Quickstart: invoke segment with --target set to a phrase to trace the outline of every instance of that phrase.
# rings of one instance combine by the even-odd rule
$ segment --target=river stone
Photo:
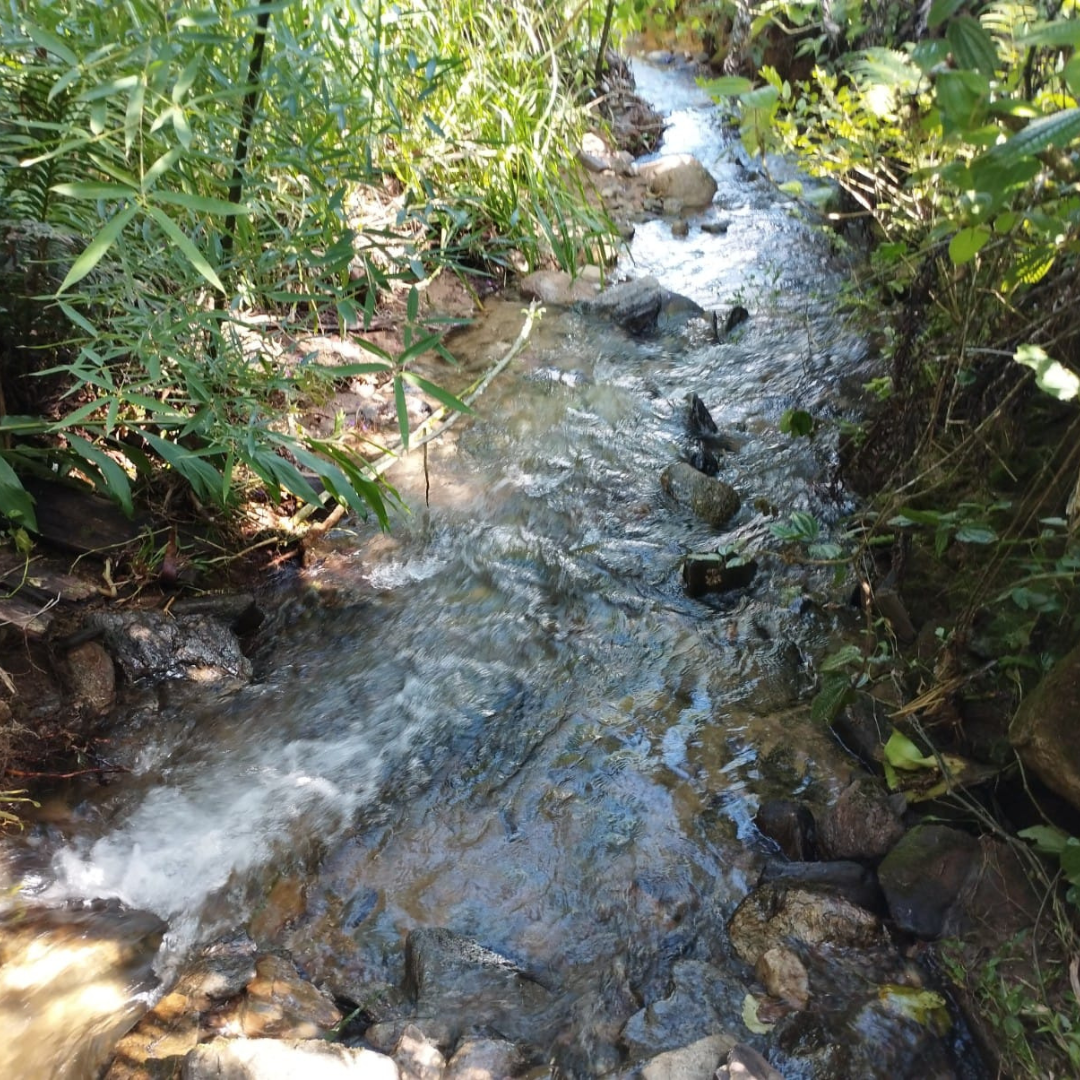
[[[838,860],[853,859],[876,863],[883,858],[905,832],[901,819],[903,800],[890,797],[872,778],[858,778],[842,791],[834,804],[818,816],[817,835],[823,858]]]
[[[666,1051],[685,1047],[720,1030],[722,1026],[719,1017],[738,1009],[732,997],[739,990],[721,970],[700,961],[682,960],[673,964],[668,995],[651,1003],[630,1017],[623,1028],[622,1040],[632,1059],[652,1058]]]
[[[912,829],[900,840],[878,868],[878,875],[892,918],[901,930],[929,940],[940,936],[954,920],[952,914],[962,888],[978,856],[979,848],[978,840],[969,834],[945,825],[925,824]]]
[[[105,644],[130,681],[160,678],[186,678],[200,680],[229,677],[246,681],[251,677],[251,663],[243,654],[236,636],[225,622],[208,615],[171,616],[159,611],[143,610],[126,612],[108,611],[94,612],[87,618],[87,625],[102,630]]]
[[[398,1066],[403,1080],[442,1080],[446,1067],[446,1060],[435,1044],[427,1039],[423,1032],[413,1024],[409,1024],[403,1032],[393,1052],[393,1058]]]
[[[672,222],[670,231],[673,238],[686,238],[689,234],[689,223],[684,219],[678,219]]]
[[[763,835],[772,840],[787,858],[798,861],[811,860],[815,857],[816,824],[812,812],[805,804],[786,799],[769,799],[762,802],[754,818],[754,824]]]
[[[796,953],[790,949],[779,945],[767,950],[759,958],[755,967],[755,974],[770,996],[777,998],[797,1009],[805,1009],[809,1000],[809,977],[806,968]]]
[[[520,279],[519,286],[523,299],[536,300],[542,303],[568,306],[580,301],[587,301],[595,298],[599,290],[597,283],[582,276],[574,278],[566,271],[558,270],[538,270]]]
[[[641,1068],[641,1080],[712,1080],[718,1068],[734,1044],[732,1036],[716,1034],[698,1040],[690,1045],[659,1054]]]
[[[603,315],[634,336],[646,336],[656,331],[661,310],[664,303],[664,292],[654,276],[642,278],[613,285],[594,297],[583,302],[581,306],[584,311]]]
[[[1077,718],[1080,714],[1080,645],[1057,662],[1021,704],[1010,726],[1009,739],[1025,766],[1049,787],[1080,810],[1080,741],[1076,734]]]
[[[733,1047],[723,1068],[717,1071],[715,1080],[784,1080],[783,1076],[755,1049],[745,1044],[740,1043]]]
[[[739,496],[731,486],[717,478],[704,475],[685,462],[678,462],[666,467],[660,478],[661,486],[676,502],[692,511],[697,516],[715,528],[723,527],[738,511],[741,504]]]
[[[398,1068],[391,1058],[367,1049],[346,1047],[318,1040],[232,1039],[217,1038],[192,1050],[185,1059],[182,1080],[401,1080]]]
[[[650,193],[665,200],[677,200],[683,208],[702,209],[710,205],[717,190],[716,181],[696,158],[688,154],[667,155],[645,162],[639,162],[632,166],[632,173],[646,180]]]
[[[787,862],[777,859],[770,859],[763,868],[759,884],[769,882],[821,892],[841,897],[872,912],[883,912],[885,908],[884,898],[874,871],[857,862],[844,860],[839,861]]]
[[[447,1066],[444,1080],[505,1080],[522,1072],[526,1064],[524,1057],[514,1043],[502,1039],[482,1038],[470,1038],[462,1041]]]
[[[239,1021],[245,1035],[251,1038],[269,1037],[274,1038],[312,1039],[323,1037],[342,1020],[342,1015],[330,997],[302,978],[292,962],[280,956],[264,955],[256,963],[256,977],[247,985],[246,992],[239,1014]]]
[[[136,1026],[117,1043],[113,1060],[103,1080],[172,1080],[180,1074],[186,1055],[198,1045],[201,1033],[200,1017],[193,1001],[186,993],[175,991],[162,998],[152,1010],[143,1017]]]
[[[993,947],[1036,921],[1041,903],[1019,858],[1008,845],[989,837],[978,838],[945,825],[923,824],[906,834],[878,867],[878,876],[892,917],[900,929],[926,939],[974,934]]]
[[[800,888],[787,888],[768,882],[754,890],[742,901],[729,922],[729,934],[732,945],[739,956],[753,966],[765,952],[792,939],[810,946],[826,944],[861,949],[885,943],[885,935],[880,920],[873,914],[843,898]]]
[[[470,939],[443,928],[422,928],[411,931],[406,942],[404,992],[416,1005],[417,1015],[436,1017],[455,1031],[470,1030],[478,1026],[487,1026],[516,1041],[545,1044],[550,1036],[550,1018],[544,1015],[553,1003],[552,994],[510,960]]]
[[[70,650],[67,655],[72,691],[76,700],[94,713],[104,713],[115,701],[116,677],[115,669],[112,659],[99,641],[88,641]]]

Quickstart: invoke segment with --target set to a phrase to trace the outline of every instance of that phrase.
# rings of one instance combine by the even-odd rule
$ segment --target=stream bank
[[[253,680],[153,693],[115,731],[116,754],[131,770],[109,787],[68,784],[11,854],[8,870],[32,910],[79,912],[94,930],[57,934],[23,918],[24,942],[76,976],[66,1018],[55,986],[52,1019],[81,1034],[59,1052],[31,1026],[5,1048],[13,1074],[93,1075],[138,1009],[170,990],[122,1043],[109,1075],[163,1075],[223,1068],[221,1054],[295,1055],[334,1028],[358,1052],[350,1067],[416,1075],[708,1076],[764,1053],[784,1077],[980,1076],[962,1026],[916,962],[921,925],[903,928],[906,956],[886,930],[881,900],[861,865],[886,853],[846,840],[840,807],[883,824],[874,844],[895,849],[899,814],[810,713],[816,659],[860,628],[834,567],[780,550],[772,526],[799,510],[832,527],[850,506],[827,483],[835,446],[779,433],[783,412],[810,399],[835,415],[853,414],[872,357],[832,309],[843,268],[822,238],[726,145],[711,106],[687,80],[642,68],[641,82],[674,111],[665,149],[703,162],[718,189],[702,210],[640,222],[632,250],[637,286],[628,330],[603,311],[552,307],[535,328],[519,367],[492,386],[482,416],[403,464],[397,481],[413,515],[390,537],[353,525],[332,530],[293,584],[259,598],[269,617],[251,653]],[[504,353],[520,329],[522,301],[505,298],[454,343],[471,376]],[[685,595],[684,560],[723,545],[758,571],[727,592]],[[766,821],[787,814],[797,827],[787,872]],[[807,813],[825,841],[827,861],[806,861]],[[97,935],[123,946],[103,962],[82,951]],[[85,1027],[90,998],[107,1003],[97,1031]],[[687,466],[708,449],[716,476]],[[269,1050],[240,1037],[284,1039]]]

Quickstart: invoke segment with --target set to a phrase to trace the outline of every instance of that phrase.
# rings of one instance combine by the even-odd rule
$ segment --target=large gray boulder
[[[1080,645],[1057,662],[1020,706],[1010,727],[1009,738],[1025,767],[1076,807],[1080,809],[1080,740],[1076,735],[1077,718],[1080,714]]]
[[[595,297],[582,302],[581,307],[586,312],[603,315],[634,336],[646,336],[656,331],[665,298],[664,291],[654,276],[642,278],[613,285]]]

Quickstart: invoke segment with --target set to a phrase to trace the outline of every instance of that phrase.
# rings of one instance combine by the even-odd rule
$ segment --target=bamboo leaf
[[[36,532],[37,526],[33,499],[25,489],[15,472],[4,458],[0,456],[0,513],[14,524],[22,526]]]
[[[253,212],[251,208],[222,199],[173,191],[159,191],[154,194],[155,202],[173,204],[197,212],[220,215],[234,214],[238,216],[247,215]]]
[[[404,449],[408,451],[410,430],[406,398],[402,377],[399,375],[394,377],[394,394],[400,433]]]
[[[158,158],[145,173],[142,179],[143,192],[151,189],[160,177],[170,170],[180,159],[183,150],[179,147],[172,147]]]
[[[225,288],[216,272],[191,240],[167,214],[158,207],[148,204],[146,211],[176,245],[195,270],[214,287],[224,294]]]
[[[26,24],[26,33],[35,44],[58,57],[70,66],[75,67],[80,63],[76,54],[57,36],[44,28],[31,24]]]
[[[57,296],[76,283],[86,277],[101,260],[136,213],[136,205],[130,204],[111,218],[73,264],[57,291]]]
[[[1042,47],[1065,48],[1080,45],[1080,19],[1063,19],[1033,24],[1027,32],[1019,35],[1016,40],[1017,45],[1028,47]]]
[[[202,498],[219,502],[222,488],[222,475],[199,455],[150,432],[143,430],[141,434],[159,456],[190,484],[196,495]]]
[[[58,194],[77,199],[88,200],[132,198],[138,195],[137,191],[124,185],[85,181],[55,184],[49,189]]]
[[[434,398],[447,408],[459,412],[470,413],[474,411],[463,401],[436,384],[412,372],[402,372],[402,378]]]
[[[116,500],[129,518],[133,515],[134,510],[129,479],[125,471],[111,456],[78,435],[68,431],[65,436],[69,444],[78,455],[96,466],[104,479],[108,494]]]

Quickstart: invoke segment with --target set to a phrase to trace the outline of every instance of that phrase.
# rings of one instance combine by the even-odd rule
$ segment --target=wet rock
[[[883,895],[873,871],[859,863],[851,861],[802,862],[784,862],[774,859],[766,863],[761,875],[761,883],[771,882],[789,887],[798,887],[839,896],[865,909],[876,913],[884,911],[885,907]]]
[[[727,317],[725,324],[725,333],[729,334],[741,324],[749,319],[749,313],[747,309],[741,305],[737,305],[732,308]]]
[[[731,591],[749,586],[757,572],[757,563],[753,560],[733,553],[714,552],[688,555],[682,563],[683,585],[688,596],[697,597],[710,593]]]
[[[239,1022],[246,1037],[253,1038],[312,1039],[324,1036],[341,1021],[342,1015],[330,997],[303,979],[291,961],[275,955],[267,955],[259,958],[256,964],[256,976],[247,986],[245,997],[239,1011]]]
[[[112,1063],[103,1080],[172,1080],[180,1075],[186,1055],[199,1043],[201,1032],[200,1017],[190,997],[182,992],[174,992],[167,995],[127,1034],[117,1043]]]
[[[813,860],[816,856],[816,824],[813,814],[805,804],[785,799],[770,799],[762,802],[755,816],[754,823],[760,832],[775,843],[781,852],[789,859],[797,861]]]
[[[703,222],[701,228],[703,232],[713,235],[722,235],[727,233],[731,223],[726,219],[719,219],[721,220]]]
[[[1076,808],[1080,808],[1080,741],[1076,736],[1076,720],[1080,712],[1080,645],[1056,662],[1052,669],[1023,701],[1010,726],[1009,739],[1027,769],[1036,775],[1051,789],[1064,797]]]
[[[901,817],[904,809],[903,798],[892,798],[871,778],[860,778],[855,780],[842,792],[833,805],[818,816],[818,840],[823,858],[838,860],[853,859],[876,863],[884,857],[905,832]]]
[[[115,668],[112,659],[102,644],[97,641],[88,641],[69,651],[67,655],[72,693],[76,701],[94,713],[102,713],[109,709],[115,700],[116,678]]]
[[[869,768],[880,768],[884,757],[883,748],[892,732],[892,726],[881,703],[864,694],[860,694],[853,702],[842,709],[833,722],[832,731],[843,747]]]
[[[691,393],[689,401],[688,427],[691,435],[697,438],[707,437],[718,433],[718,426],[704,402],[696,393]]]
[[[424,1039],[444,1055],[452,1050],[459,1037],[459,1030],[447,1023],[432,1017],[422,1016],[389,1018],[371,1024],[364,1030],[364,1039],[373,1048],[384,1053],[392,1055],[410,1027],[416,1029]]]
[[[349,1048],[319,1040],[229,1039],[219,1038],[191,1050],[184,1063],[182,1080],[343,1080],[346,1076],[358,1080],[399,1080],[400,1072],[392,1059],[367,1049]]]
[[[282,877],[273,885],[262,906],[252,918],[249,925],[250,933],[255,940],[261,942],[270,942],[287,926],[301,915],[305,909],[305,883],[300,877]]]
[[[782,1001],[797,1009],[805,1008],[809,1000],[809,975],[801,960],[795,952],[785,947],[777,946],[767,950],[759,958],[755,966],[755,974],[769,995]]]
[[[446,1060],[435,1044],[427,1039],[423,1032],[415,1025],[409,1024],[403,1032],[393,1052],[393,1057],[398,1067],[403,1080],[441,1080],[446,1069]]]
[[[448,1064],[444,1080],[507,1080],[523,1071],[526,1061],[514,1043],[502,1039],[470,1038],[462,1041]]]
[[[718,1034],[705,1037],[687,1046],[659,1054],[644,1065],[641,1070],[642,1080],[712,1080],[718,1068],[735,1042],[731,1036]]]
[[[671,227],[671,235],[675,238],[686,238],[689,234],[689,223],[684,219],[679,219],[672,222]]]
[[[655,277],[649,276],[637,280],[616,284],[581,304],[583,310],[602,315],[635,336],[646,336],[656,331],[660,314],[664,301],[664,293]]]
[[[720,468],[719,461],[713,452],[705,447],[701,446],[693,450],[687,459],[689,464],[698,471],[707,476],[716,476]]]
[[[880,920],[873,914],[843,898],[802,888],[789,888],[767,882],[749,894],[737,908],[729,923],[729,935],[733,948],[743,960],[752,965],[768,950],[792,940],[811,946],[826,944],[861,949],[884,943],[885,935]]]
[[[196,615],[173,617],[158,611],[147,610],[126,612],[105,611],[92,613],[87,620],[87,625],[101,630],[106,645],[130,681],[158,678],[184,678],[202,680],[228,677],[246,681],[251,675],[251,662],[243,655],[237,638],[226,623],[212,616]]]
[[[411,931],[406,942],[404,991],[416,1005],[418,1015],[436,1017],[452,1029],[467,1030],[479,1025],[487,1026],[516,1041],[544,1044],[551,1021],[545,1014],[552,1004],[552,995],[534,979],[505,957],[445,928],[425,928]]]
[[[205,1011],[240,994],[256,975],[256,946],[248,935],[242,933],[210,943],[181,976],[177,989],[189,995],[197,1011]]]
[[[706,476],[685,462],[677,462],[667,467],[661,475],[661,486],[678,503],[715,528],[723,527],[738,511],[741,504],[739,496],[730,485],[714,477]]]
[[[993,946],[1035,922],[1040,904],[1019,857],[1005,844],[988,837],[977,838],[945,825],[923,824],[910,831],[897,844],[878,868],[878,876],[892,917],[900,929],[926,939],[975,933]]]
[[[632,1059],[652,1058],[663,1052],[683,1048],[722,1029],[719,1017],[738,1011],[733,998],[739,989],[720,969],[699,961],[681,960],[673,965],[668,996],[649,1004],[629,1018],[623,1030],[622,1039]]]
[[[737,1044],[730,1052],[725,1066],[716,1073],[716,1080],[784,1080],[783,1076],[771,1066],[765,1057],[747,1044]]]
[[[199,615],[213,616],[228,625],[237,636],[244,636],[255,632],[264,622],[265,616],[252,593],[231,593],[229,594],[214,594],[179,598],[170,606],[170,611],[174,616]]]
[[[710,204],[717,191],[716,181],[696,158],[688,154],[664,155],[648,162],[638,162],[632,168],[632,174],[645,179],[652,194],[667,200],[676,199],[686,208],[702,209]]]
[[[923,938],[934,939],[955,923],[954,912],[960,892],[972,870],[979,851],[978,840],[969,834],[945,825],[919,825],[905,835],[880,865],[878,875],[892,918],[900,929]]]
[[[580,301],[588,301],[596,298],[599,288],[597,283],[583,276],[573,277],[566,271],[558,270],[538,270],[522,278],[518,284],[524,299],[537,300],[542,303],[569,306]]]

